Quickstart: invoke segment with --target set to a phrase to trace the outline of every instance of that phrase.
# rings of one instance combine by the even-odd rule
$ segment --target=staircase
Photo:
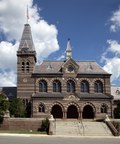
[[[55,133],[56,135],[77,136],[112,136],[112,133],[111,132],[105,123],[101,122],[95,122],[87,121],[81,122],[78,120],[56,120],[56,129]]]

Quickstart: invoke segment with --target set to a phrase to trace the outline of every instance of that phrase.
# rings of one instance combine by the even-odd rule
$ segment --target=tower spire
[[[19,47],[18,51],[20,51],[24,49],[27,49],[27,51],[35,51],[35,49],[32,37],[31,28],[29,24],[25,24],[24,26],[24,30],[23,31],[22,36]]]
[[[26,19],[26,24],[28,24],[29,16],[28,6],[27,4],[27,8]]]
[[[66,59],[68,59],[72,58],[72,47],[71,49],[70,39],[68,39],[66,51]]]
[[[35,60],[36,63],[36,53],[33,41],[32,37],[31,28],[29,24],[25,24],[24,27],[24,28],[21,39],[17,53],[17,56],[24,56],[22,55],[27,56],[25,55],[29,56],[27,55],[32,56],[33,56]]]

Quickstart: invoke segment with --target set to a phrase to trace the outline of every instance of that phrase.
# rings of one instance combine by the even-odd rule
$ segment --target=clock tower
[[[29,24],[26,24],[25,23],[23,32],[22,37],[20,43],[19,48],[17,52],[17,97],[20,98],[24,99],[25,101],[29,101],[34,91],[34,87],[33,83],[34,84],[32,76],[32,73],[35,66],[36,60],[36,53],[33,41],[31,32],[31,28]]]

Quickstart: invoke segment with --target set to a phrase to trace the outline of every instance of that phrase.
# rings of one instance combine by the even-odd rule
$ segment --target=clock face
[[[68,70],[70,72],[74,71],[74,69],[71,65],[70,67],[69,65]]]

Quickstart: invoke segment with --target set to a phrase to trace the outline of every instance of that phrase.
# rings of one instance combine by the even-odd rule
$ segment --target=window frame
[[[61,82],[58,80],[54,80],[53,83],[53,92],[61,92]]]
[[[45,107],[42,103],[40,104],[39,105],[38,109],[39,113],[45,113]]]
[[[103,93],[103,83],[101,81],[97,80],[98,81],[95,81],[94,85],[94,89],[95,93]]]
[[[44,80],[40,80],[39,83],[39,92],[47,92],[47,82]]]
[[[67,83],[67,92],[69,92],[74,93],[76,90],[75,82],[72,80],[68,80]]]
[[[81,92],[85,93],[89,93],[89,85],[88,81],[84,80],[82,81],[81,82]]]

